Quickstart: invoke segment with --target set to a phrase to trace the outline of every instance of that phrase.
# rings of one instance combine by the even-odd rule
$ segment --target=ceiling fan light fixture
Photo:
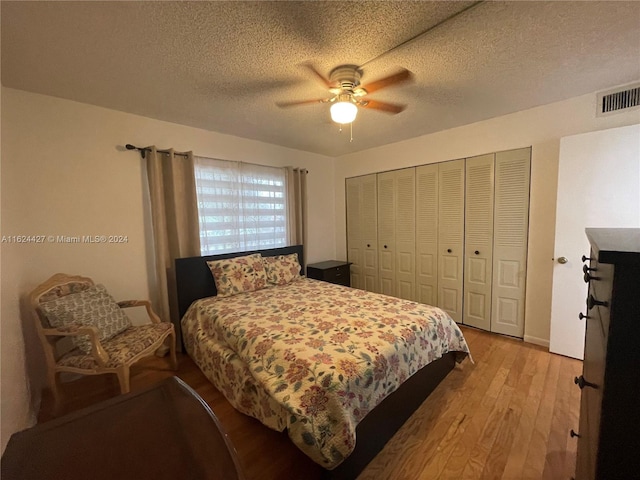
[[[357,115],[357,107],[354,103],[349,100],[341,100],[332,104],[330,108],[330,112],[332,120],[337,123],[342,124],[347,124],[352,123],[355,119]]]

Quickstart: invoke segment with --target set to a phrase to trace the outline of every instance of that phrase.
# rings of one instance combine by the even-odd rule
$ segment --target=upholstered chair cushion
[[[245,256],[207,262],[215,281],[218,296],[223,297],[232,296],[241,293],[255,291],[266,287],[267,283],[267,278],[261,254],[252,254]]]
[[[144,324],[127,330],[102,343],[102,345],[109,356],[109,361],[105,367],[116,367],[130,361],[141,352],[145,350],[155,342],[171,328],[172,324],[168,322],[159,322],[161,323]],[[62,356],[58,361],[58,366],[64,366],[85,369],[97,369],[99,367],[95,359],[92,355],[84,353],[78,349],[73,349]]]
[[[265,267],[268,283],[275,285],[283,285],[299,279],[301,267],[299,262],[297,253],[287,255],[282,255],[270,257],[263,257],[263,262]]]
[[[67,329],[80,326],[95,326],[99,331],[99,338],[101,342],[111,339],[131,326],[130,320],[102,285],[94,285],[81,291],[56,298],[49,301],[40,303],[40,308],[46,317],[51,326],[55,328]],[[91,352],[91,343],[87,335],[71,337],[75,344],[81,351],[87,354]]]

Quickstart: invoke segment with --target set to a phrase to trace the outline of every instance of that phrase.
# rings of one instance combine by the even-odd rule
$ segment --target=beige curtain
[[[288,229],[288,241],[290,245],[307,245],[308,216],[307,213],[307,177],[308,172],[306,169],[290,167],[285,167],[287,183],[287,207]],[[306,266],[307,249],[304,247],[304,263]]]
[[[150,147],[146,152],[147,174],[150,194],[156,277],[159,299],[159,315],[165,321],[169,320],[174,323],[179,346],[181,337],[179,325],[174,263],[176,258],[200,255],[199,227],[193,156],[191,152],[176,155],[173,150],[159,152],[155,147]]]

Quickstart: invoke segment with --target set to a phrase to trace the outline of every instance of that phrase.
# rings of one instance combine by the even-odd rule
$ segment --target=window
[[[287,246],[286,192],[285,169],[199,157],[195,157],[195,171],[200,229],[201,251],[202,255],[207,255]]]

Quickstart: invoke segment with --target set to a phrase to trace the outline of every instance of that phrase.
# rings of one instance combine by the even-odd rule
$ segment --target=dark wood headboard
[[[213,276],[207,264],[208,261],[232,258],[251,254],[258,253],[265,257],[297,253],[299,261],[301,265],[301,273],[305,273],[305,267],[303,259],[303,245],[292,246],[270,249],[249,251],[208,256],[175,259],[176,278],[179,314],[180,321],[189,307],[196,300],[208,297],[215,296],[217,292]]]

